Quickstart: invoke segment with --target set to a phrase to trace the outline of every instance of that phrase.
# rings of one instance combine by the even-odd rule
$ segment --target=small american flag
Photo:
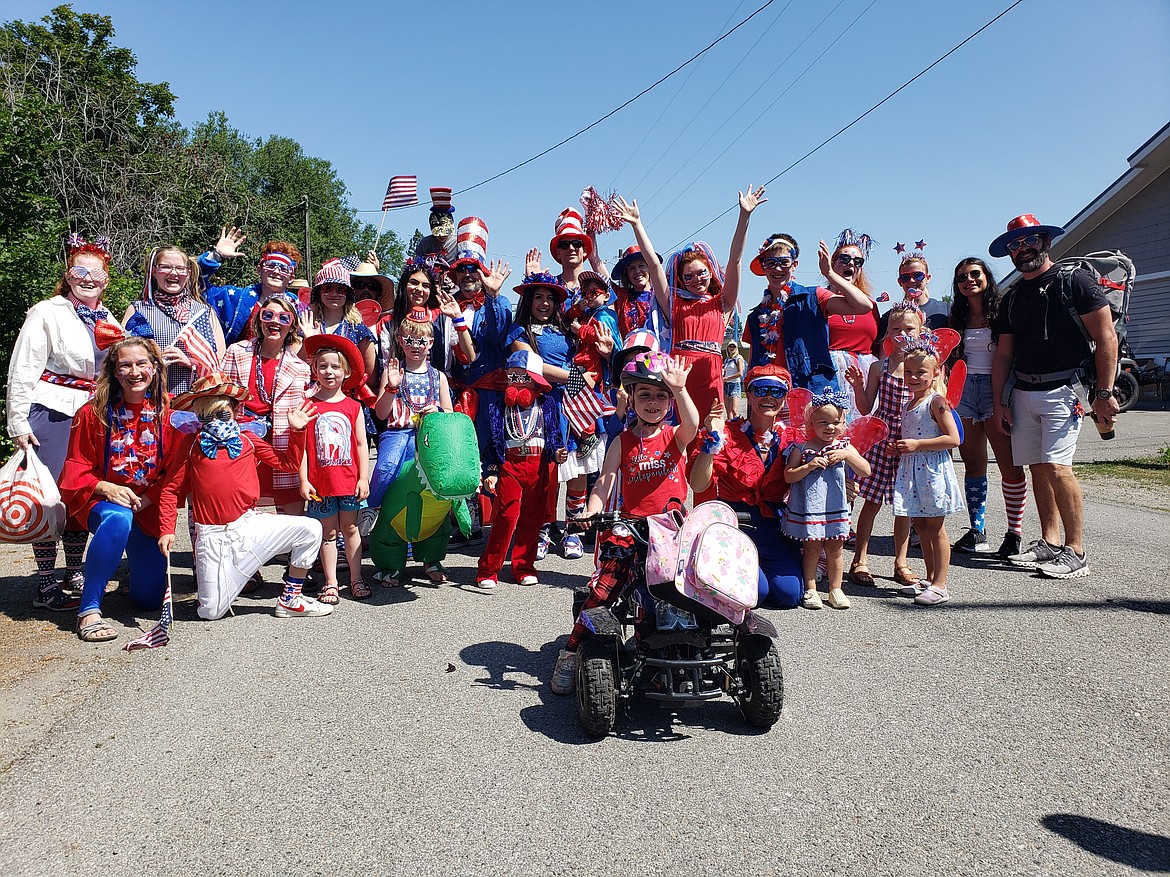
[[[382,206],[383,210],[410,206],[419,204],[417,189],[417,176],[411,175],[409,176],[394,176],[390,180]]]
[[[175,338],[175,345],[184,348],[196,374],[202,376],[218,369],[219,361],[214,349],[194,323],[189,323]]]
[[[355,254],[340,257],[339,261],[346,270],[353,272],[362,263],[362,257]]]
[[[563,405],[563,409],[570,424],[578,435],[587,435],[593,432],[597,418],[615,413],[616,409],[595,390],[588,387],[578,369],[573,369],[567,382]]]
[[[128,651],[139,649],[150,649],[162,647],[168,645],[170,640],[169,631],[173,622],[173,608],[170,578],[169,560],[168,558],[167,581],[162,611],[159,622],[151,630],[123,646],[123,650]]]

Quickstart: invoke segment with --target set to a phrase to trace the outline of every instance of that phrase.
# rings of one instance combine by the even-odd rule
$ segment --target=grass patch
[[[1156,457],[1083,464],[1076,464],[1075,469],[1078,476],[1086,476],[1094,479],[1121,478],[1151,487],[1170,487],[1170,447],[1162,449]]]

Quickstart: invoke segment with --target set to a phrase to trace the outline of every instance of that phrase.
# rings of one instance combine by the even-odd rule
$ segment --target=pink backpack
[[[674,510],[661,514],[647,517],[648,542],[645,578],[648,587],[673,582],[676,576],[679,549],[678,536],[683,524],[683,517],[681,511]]]
[[[678,537],[679,552],[674,581],[676,589],[685,596],[711,609],[735,624],[742,623],[747,609],[754,608],[758,601],[758,554],[754,543],[739,529],[735,512],[725,503],[714,501],[700,504],[687,516]]]

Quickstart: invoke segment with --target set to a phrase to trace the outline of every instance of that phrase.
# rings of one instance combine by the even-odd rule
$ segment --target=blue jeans
[[[143,608],[154,609],[161,607],[166,588],[166,560],[158,546],[157,539],[144,533],[134,521],[132,509],[107,501],[98,502],[90,514],[87,523],[92,537],[85,560],[83,588],[78,616],[99,612],[107,584],[116,570],[124,554],[130,559],[130,597]]]
[[[794,608],[800,605],[804,590],[800,543],[786,536],[781,530],[779,518],[764,518],[757,507],[736,502],[731,504],[736,511],[750,513],[752,528],[745,531],[756,545],[759,558],[758,605],[763,608],[778,609]]]
[[[376,462],[370,482],[370,489],[367,504],[369,508],[380,508],[386,491],[396,479],[403,465],[415,457],[414,445],[416,434],[415,429],[388,429],[379,436]]]

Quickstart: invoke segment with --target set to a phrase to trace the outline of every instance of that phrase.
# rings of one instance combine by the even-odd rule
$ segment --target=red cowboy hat
[[[342,336],[324,333],[311,336],[304,343],[306,354],[310,359],[320,351],[324,349],[333,349],[339,351],[345,358],[349,365],[350,372],[343,385],[343,391],[349,393],[364,385],[367,379],[365,368],[364,358],[355,343]]]

